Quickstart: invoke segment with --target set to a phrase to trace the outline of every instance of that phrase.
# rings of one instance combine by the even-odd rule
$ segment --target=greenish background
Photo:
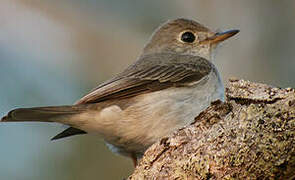
[[[249,0],[245,1],[227,0],[160,0],[139,1],[133,0],[0,0],[0,117],[13,108],[22,107],[41,106],[71,104],[97,85],[123,69],[129,64],[135,60],[150,35],[157,26],[169,19],[184,17],[194,19],[208,26],[213,30],[222,29],[241,29],[240,34],[225,42],[218,52],[216,62],[225,83],[229,77],[236,77],[270,84],[281,87],[295,87],[295,22],[295,1],[279,0]],[[63,130],[63,126],[58,124],[24,123],[0,123],[0,180],[64,180],[121,179],[128,176],[133,170],[132,162],[128,159],[112,154],[106,147],[101,139],[90,135],[78,136],[53,142],[48,139]]]

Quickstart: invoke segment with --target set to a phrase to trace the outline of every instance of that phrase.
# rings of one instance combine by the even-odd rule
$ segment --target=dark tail
[[[66,119],[70,120],[71,118],[72,116],[80,113],[85,112],[86,109],[81,105],[76,105],[72,106],[57,106],[45,107],[25,108],[21,108],[10,111],[6,116],[1,119],[1,122],[23,122],[30,121],[49,122],[59,122],[63,123],[65,122],[61,122]],[[71,127],[70,127],[54,137],[51,139],[54,140],[59,139],[75,135],[82,134],[86,134],[86,132],[82,130]],[[71,122],[70,121],[66,124],[71,124]]]
[[[6,122],[14,122],[21,121],[19,122],[30,121],[51,122],[59,122],[58,119],[63,116],[69,116],[73,115],[78,114],[85,111],[84,107],[82,106],[75,105],[73,106],[59,106],[43,107],[25,108],[21,108],[10,111],[7,115],[1,119],[1,121]]]
[[[52,140],[56,140],[72,136],[77,135],[88,134],[84,131],[76,128],[70,127],[66,129],[52,138],[50,139]]]

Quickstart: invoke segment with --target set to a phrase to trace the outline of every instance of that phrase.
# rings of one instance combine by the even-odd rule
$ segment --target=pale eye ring
[[[194,33],[190,31],[185,31],[181,34],[180,39],[181,41],[185,43],[193,43],[196,39],[196,37]]]

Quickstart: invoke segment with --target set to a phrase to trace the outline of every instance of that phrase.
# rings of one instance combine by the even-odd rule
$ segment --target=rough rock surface
[[[143,158],[129,179],[241,179],[290,179],[295,178],[295,90],[290,88],[284,89],[272,87],[268,85],[241,80],[232,79],[226,89],[227,101],[224,103],[218,101],[213,103],[210,107],[198,116],[193,124],[179,130],[169,137],[165,137],[160,141],[149,148],[146,152]]]

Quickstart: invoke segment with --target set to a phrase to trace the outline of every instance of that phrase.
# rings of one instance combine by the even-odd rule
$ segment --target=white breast
[[[153,117],[159,119],[160,117],[162,125],[164,122],[165,124],[176,123],[180,127],[181,127],[192,122],[196,116],[210,105],[210,103],[218,99],[224,101],[224,88],[219,76],[216,72],[212,72],[205,78],[193,86],[189,87],[183,87],[171,88],[164,90],[156,92],[151,93],[143,98],[137,105],[140,109],[148,114],[149,118]],[[170,122],[174,120],[176,122]]]
[[[137,148],[135,147],[149,146],[159,139],[172,133],[172,132],[193,122],[195,117],[201,112],[209,106],[211,102],[219,99],[223,101],[224,99],[224,88],[217,71],[213,71],[204,79],[194,86],[186,87],[176,87],[154,92],[137,97],[137,103],[124,110],[121,115],[117,131],[117,137],[121,137],[119,141],[115,140],[114,144],[126,144],[131,150]]]
[[[89,120],[84,123],[82,129],[90,133],[100,134],[108,143],[112,144],[116,147],[127,152],[144,152],[144,150],[159,139],[172,133],[172,132],[193,122],[195,117],[201,112],[209,106],[211,102],[219,99],[223,101],[224,99],[224,89],[218,73],[215,68],[209,75],[193,86],[185,87],[175,87],[162,90],[137,96],[132,99],[136,102],[122,110],[119,106],[113,105],[99,112],[88,112],[78,119]]]

